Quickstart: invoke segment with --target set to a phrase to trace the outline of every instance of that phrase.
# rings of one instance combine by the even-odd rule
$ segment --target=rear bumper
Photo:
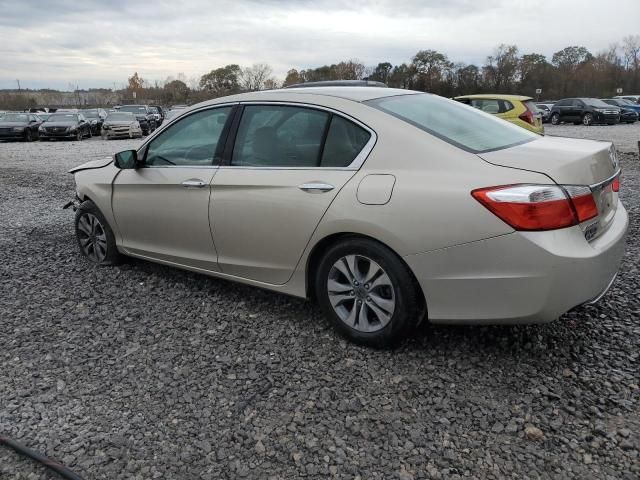
[[[589,244],[578,226],[551,232],[518,232],[432,252],[404,257],[419,281],[426,299],[429,320],[434,323],[483,324],[510,324],[541,323],[551,321],[577,306],[598,300],[608,289],[618,271],[625,247],[629,216],[620,202],[615,216],[607,231]]]

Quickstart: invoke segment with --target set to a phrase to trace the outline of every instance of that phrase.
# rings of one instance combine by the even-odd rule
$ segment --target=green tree
[[[453,64],[448,59],[446,55],[434,50],[421,50],[412,58],[412,63],[417,74],[420,87],[430,92],[434,92],[442,81],[447,71],[452,68]]]
[[[240,79],[242,72],[242,70],[238,64],[231,64],[220,68],[215,69],[201,77],[199,84],[201,88],[210,92],[217,96],[232,94],[240,91]]]
[[[386,62],[382,62],[377,65],[369,77],[370,80],[379,81],[385,83],[385,84],[389,82],[389,78],[391,74],[393,67],[392,63]]]

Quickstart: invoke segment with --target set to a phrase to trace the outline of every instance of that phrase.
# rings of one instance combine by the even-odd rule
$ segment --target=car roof
[[[532,100],[532,97],[520,95],[504,94],[475,94],[471,95],[458,96],[454,99],[489,99],[508,100],[521,101]]]
[[[362,102],[384,97],[415,94],[423,94],[425,93],[411,90],[380,87],[337,86],[335,87],[315,87],[269,90],[244,93],[225,97],[221,97],[194,105],[199,107],[221,103],[231,102],[252,101],[297,101],[304,102],[305,100],[310,101],[315,97],[322,96],[335,97],[358,102]]]

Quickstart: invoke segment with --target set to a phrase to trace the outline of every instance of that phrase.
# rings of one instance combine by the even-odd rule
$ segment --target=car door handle
[[[206,186],[206,183],[200,180],[194,179],[190,180],[187,180],[183,182],[182,181],[182,186],[186,188],[202,188]]]
[[[330,191],[335,188],[332,184],[313,182],[311,183],[306,183],[299,186],[299,190],[300,189],[308,193],[322,193]]]

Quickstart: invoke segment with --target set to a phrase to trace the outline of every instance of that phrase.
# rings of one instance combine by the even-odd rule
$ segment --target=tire
[[[93,137],[92,131],[90,127],[88,130],[87,138],[92,138],[92,135]]]
[[[94,263],[100,265],[115,265],[121,262],[122,258],[117,249],[114,234],[104,216],[93,202],[87,200],[82,203],[75,212],[75,229],[77,241],[81,254]]]
[[[552,125],[559,125],[560,123],[560,117],[559,113],[555,112],[557,113],[553,113],[550,118],[550,121]]]
[[[33,139],[33,134],[31,130],[27,128],[25,132],[24,142],[32,142],[34,138]]]
[[[80,141],[82,141],[84,136],[81,130],[78,130],[76,134],[75,140]]]
[[[424,315],[422,295],[416,282],[407,265],[393,252],[383,245],[373,240],[360,238],[350,238],[332,246],[326,251],[313,272],[315,297],[325,315],[342,335],[355,343],[376,348],[392,346],[418,324]]]
[[[593,115],[594,114],[589,113],[585,113],[582,118],[582,121],[583,125],[588,126],[592,125],[594,120]]]
[[[108,138],[107,134],[103,131],[101,135],[102,140],[108,140]]]

